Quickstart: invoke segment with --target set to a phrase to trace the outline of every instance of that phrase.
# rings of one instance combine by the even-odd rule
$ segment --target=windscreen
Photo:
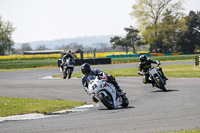
[[[87,77],[87,78],[90,83],[91,80],[95,80],[96,76],[97,75],[91,75]]]

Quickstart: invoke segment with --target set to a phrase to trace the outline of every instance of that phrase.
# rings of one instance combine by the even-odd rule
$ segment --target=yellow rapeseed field
[[[0,56],[0,60],[27,60],[42,59],[59,59],[61,58],[61,54],[44,54],[40,55],[14,55],[4,56]],[[96,53],[96,58],[104,58],[108,55],[115,55],[126,54],[126,52],[107,52],[103,53]],[[84,53],[84,58],[93,58],[94,56],[94,54],[92,53],[86,54],[88,53]],[[78,57],[76,58],[80,58],[80,54],[75,55]],[[132,54],[132,52],[127,53],[130,54]]]
[[[54,59],[61,58],[61,54],[46,54],[42,55],[14,55],[4,56],[0,56],[0,60],[27,60],[42,59],[49,59],[47,58]]]

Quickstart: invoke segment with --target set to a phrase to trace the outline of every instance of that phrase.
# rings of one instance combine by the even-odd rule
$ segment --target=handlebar
[[[161,65],[160,61],[158,65],[157,63],[157,67],[159,67]]]

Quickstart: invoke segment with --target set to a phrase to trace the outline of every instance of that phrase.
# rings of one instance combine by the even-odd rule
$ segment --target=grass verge
[[[59,68],[56,66],[50,66],[52,65],[48,66],[39,67],[31,68],[21,68],[7,69],[0,69],[0,72],[5,72],[18,71],[32,70],[46,69]]]
[[[1,97],[0,98],[0,117],[6,116],[23,114],[32,113],[51,113],[57,111],[66,109],[73,108],[77,106],[80,106],[86,104],[83,102],[74,101],[58,100],[53,100],[35,99],[19,98]]]
[[[149,57],[154,60],[165,61],[169,61],[184,60],[194,60],[196,55],[198,54],[194,54],[190,55],[181,55],[165,56],[155,56]],[[130,57],[126,58],[112,58],[112,64],[128,63],[139,62],[139,57]]]
[[[200,129],[195,129],[197,130],[187,130],[174,132],[161,132],[164,133],[200,133]]]
[[[179,65],[169,65],[161,66],[163,69],[164,74],[165,72],[166,77],[173,77],[180,78],[184,77],[189,78],[200,78],[200,67],[195,67],[194,64],[181,64]],[[136,67],[132,68],[122,68],[118,69],[104,70],[106,72],[110,75],[114,75],[118,77],[140,77],[142,76],[138,75],[138,68],[134,68]],[[76,73],[73,73],[72,76],[73,77],[81,78],[82,77],[82,73],[80,72]],[[62,75],[56,75],[52,77],[62,78]]]
[[[53,67],[57,66],[57,60],[55,59],[45,59],[43,60],[14,60],[0,61],[0,69],[14,69],[19,68],[17,69],[22,68],[33,68],[47,66],[53,66],[51,67],[55,66]]]

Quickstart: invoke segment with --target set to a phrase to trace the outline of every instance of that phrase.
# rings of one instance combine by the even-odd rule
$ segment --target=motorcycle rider
[[[82,81],[82,85],[83,85],[86,92],[87,92],[88,86],[89,81],[88,81],[87,77],[91,75],[100,76],[102,76],[102,79],[113,84],[115,87],[117,91],[117,95],[120,96],[121,94],[122,98],[125,94],[122,91],[122,90],[119,86],[114,77],[115,76],[109,75],[108,76],[106,72],[103,72],[97,69],[91,69],[90,64],[86,63],[85,63],[81,66],[81,70],[84,75],[83,74]],[[98,101],[94,96],[92,97],[94,102],[98,102]]]
[[[63,56],[61,66],[60,64],[61,72],[63,72],[63,67],[68,58],[71,58],[73,63],[75,63],[75,62],[70,50],[67,50],[66,54]]]
[[[138,74],[143,76],[143,82],[144,84],[151,83],[154,88],[154,84],[153,81],[149,80],[149,68],[153,67],[151,66],[151,62],[152,63],[160,65],[161,63],[157,60],[152,60],[145,55],[142,55],[138,58],[140,58],[140,62],[138,68]],[[161,67],[158,67],[158,70],[162,73],[163,79],[164,77],[167,81],[169,79],[167,78],[166,78],[163,72]]]

